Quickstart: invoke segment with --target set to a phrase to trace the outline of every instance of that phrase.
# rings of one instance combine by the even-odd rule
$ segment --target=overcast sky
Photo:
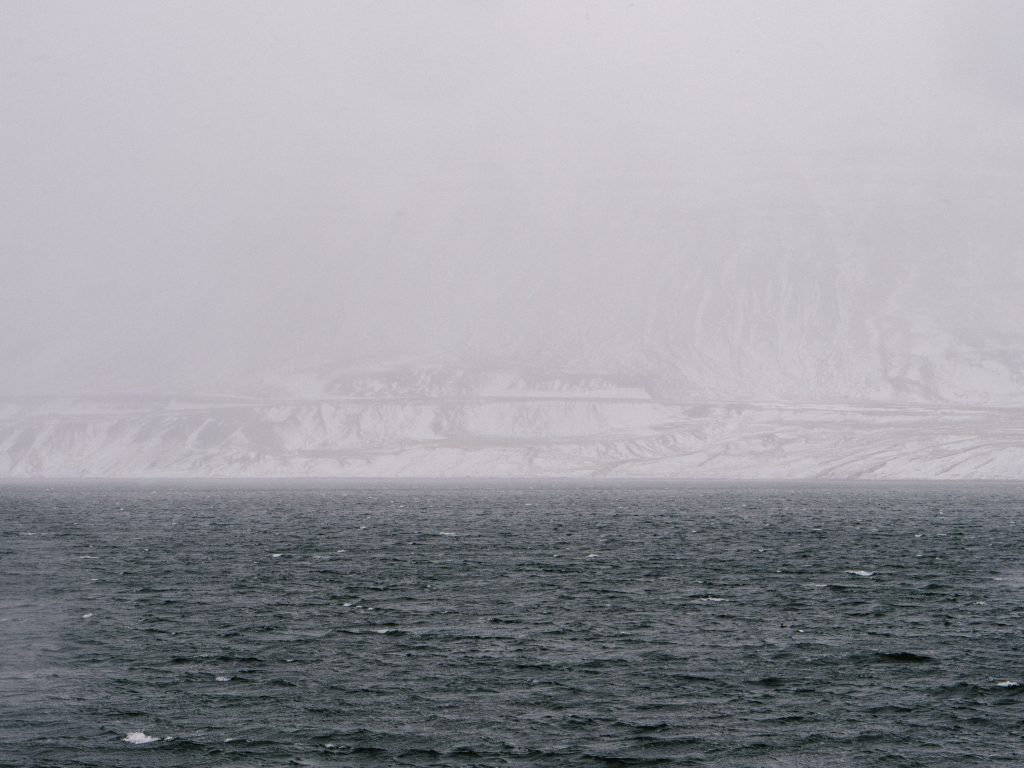
[[[1024,54],[1024,4],[1015,0],[913,1],[500,2],[60,2],[0,0],[0,394],[209,388],[307,362],[434,355],[557,360],[581,347],[635,352],[689,348],[698,322],[679,305],[701,301],[722,306],[721,322],[738,312],[727,297],[762,296],[803,277],[798,296],[817,295],[808,271],[815,263],[857,273],[853,315],[893,311],[880,297],[899,279],[915,286],[902,295],[925,314],[961,301],[959,328],[1012,332],[1024,275]],[[743,334],[721,332],[713,341],[745,354]]]

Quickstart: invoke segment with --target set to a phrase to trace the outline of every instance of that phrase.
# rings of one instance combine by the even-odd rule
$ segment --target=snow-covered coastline
[[[1024,479],[1024,408],[929,404],[807,403],[666,400],[634,392],[566,388],[562,392],[442,393],[365,397],[175,397],[10,399],[0,403],[0,478],[345,477],[646,477],[768,479],[829,478],[875,478]]]

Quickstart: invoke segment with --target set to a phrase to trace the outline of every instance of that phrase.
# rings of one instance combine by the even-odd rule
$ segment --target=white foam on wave
[[[870,577],[875,575],[875,571],[859,570],[848,570],[844,573],[861,577]]]
[[[217,675],[214,679],[218,682],[226,682],[231,680],[230,676],[221,675]]]
[[[724,602],[728,599],[709,596],[699,599],[700,602]]]
[[[444,536],[453,537],[458,535],[458,534],[454,532],[442,531],[437,535]]]
[[[137,731],[135,732],[129,732],[122,740],[131,744],[144,744],[154,742],[160,739],[157,737],[150,736],[141,731]]]
[[[82,618],[85,619],[92,617],[94,614],[90,612],[82,615]]]
[[[274,558],[278,558],[282,556],[282,554],[280,553],[273,553],[270,555]]]
[[[1012,680],[1002,680],[1004,681],[997,682],[996,686],[1004,688],[1011,688],[1018,687],[1022,684],[1018,681]]]

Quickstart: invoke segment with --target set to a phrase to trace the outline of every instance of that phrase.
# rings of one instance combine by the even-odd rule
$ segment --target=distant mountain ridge
[[[743,166],[732,179],[710,172],[678,189],[652,176],[634,188],[600,183],[549,200],[535,199],[524,186],[498,193],[483,186],[455,219],[438,214],[439,230],[426,237],[428,221],[378,222],[389,235],[378,272],[343,271],[344,285],[289,267],[226,315],[215,286],[191,315],[175,307],[199,332],[165,348],[139,328],[133,354],[69,335],[60,347],[40,347],[56,367],[96,373],[94,389],[165,387],[181,396],[0,398],[0,477],[369,476],[963,477],[1024,477],[1024,260],[1018,255],[1024,224],[1014,205],[1020,180],[1003,168],[981,166],[969,157],[938,170],[894,156],[880,167],[831,160],[815,173]]]

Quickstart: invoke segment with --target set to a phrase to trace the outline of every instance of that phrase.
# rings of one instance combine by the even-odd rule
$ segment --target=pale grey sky
[[[981,336],[1020,350],[1024,181],[1024,5],[1013,0],[604,2],[53,2],[1,0],[0,16],[0,393],[211,389],[308,362],[431,355],[597,368],[701,358],[701,381],[731,368],[760,370],[767,349],[800,375],[830,365],[828,376],[858,375],[859,363],[835,364],[836,346],[868,350],[879,332],[910,348]]]

